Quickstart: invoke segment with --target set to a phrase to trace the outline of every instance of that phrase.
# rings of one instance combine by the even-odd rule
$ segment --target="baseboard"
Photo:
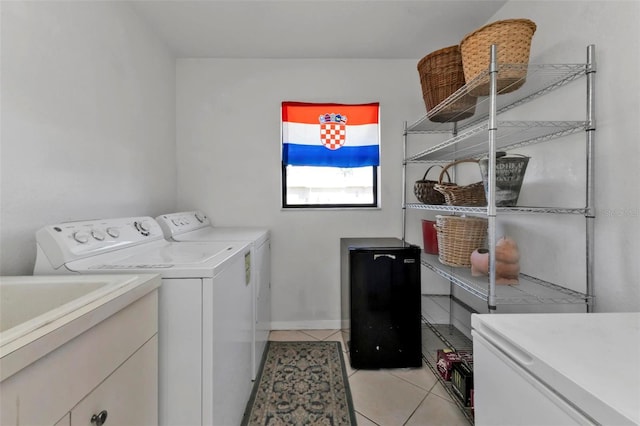
[[[320,320],[316,321],[271,321],[271,330],[336,330],[340,329],[341,324],[341,320]]]

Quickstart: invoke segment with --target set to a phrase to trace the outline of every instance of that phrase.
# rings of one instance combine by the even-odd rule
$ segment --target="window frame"
[[[366,204],[344,203],[307,204],[289,204],[287,201],[287,166],[282,160],[281,165],[281,189],[282,209],[289,209],[297,210],[302,209],[334,209],[349,208],[364,209],[379,208],[379,193],[378,189],[379,173],[379,166],[366,166],[368,167],[372,167],[373,190],[373,202]]]

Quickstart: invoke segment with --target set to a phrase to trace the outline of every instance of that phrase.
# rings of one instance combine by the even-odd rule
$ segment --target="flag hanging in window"
[[[338,167],[347,168],[379,165],[379,103],[357,104],[282,102],[282,156],[284,165]]]

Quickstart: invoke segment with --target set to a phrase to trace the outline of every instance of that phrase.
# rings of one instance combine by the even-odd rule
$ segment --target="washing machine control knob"
[[[83,231],[77,231],[79,232],[75,232],[73,235],[74,240],[82,244],[87,243],[89,240],[89,235],[87,232]]]
[[[97,240],[100,241],[102,241],[106,238],[105,233],[99,230],[92,230],[91,233],[92,237]]]
[[[146,236],[150,235],[150,232],[148,224],[143,221],[135,221],[134,224],[135,229],[139,232],[144,236]]]
[[[118,238],[120,234],[119,230],[116,228],[110,227],[106,229],[106,233],[113,238]]]

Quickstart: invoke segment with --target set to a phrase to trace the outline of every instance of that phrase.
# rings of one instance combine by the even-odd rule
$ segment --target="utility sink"
[[[156,275],[136,274],[138,275],[124,275],[52,276],[32,276],[0,277],[0,381],[54,349],[156,288],[160,285],[160,277]]]

